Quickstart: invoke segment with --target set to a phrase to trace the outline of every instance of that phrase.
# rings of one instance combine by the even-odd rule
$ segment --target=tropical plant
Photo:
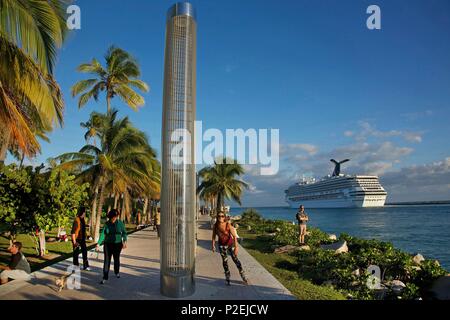
[[[248,188],[248,184],[239,178],[237,178],[245,173],[243,167],[234,160],[222,158],[222,159],[219,158],[214,160],[214,165],[208,166],[199,171],[199,175],[202,180],[201,184],[197,187],[197,192],[201,198],[205,199],[211,197],[215,197],[217,200],[216,204],[217,208],[217,212],[223,208],[225,199],[230,199],[241,205],[241,197],[244,189]]]
[[[58,48],[63,44],[66,33],[63,2],[58,0],[44,0],[40,1],[22,0],[1,0],[0,6],[0,121],[2,125],[0,129],[0,161],[4,161],[8,149],[17,150],[24,156],[31,157],[40,152],[40,146],[36,136],[43,136],[57,124],[62,124],[63,118],[63,102],[60,90],[52,74]]]
[[[63,171],[56,170],[41,172],[44,166],[19,168],[14,164],[7,166],[0,165],[0,223],[5,226],[9,232],[11,242],[18,233],[29,233],[38,243],[38,255],[45,255],[45,233],[57,226],[67,226],[70,220],[75,214],[77,208],[84,203],[87,198],[87,184],[80,185],[74,182],[75,177]],[[40,239],[35,239],[37,231]]]
[[[79,184],[75,182],[75,177],[62,170],[55,169],[44,175],[40,175],[40,179],[33,181],[34,189],[38,196],[33,205],[36,209],[34,217],[37,228],[39,231],[39,247],[41,256],[46,253],[46,243],[45,236],[47,232],[57,227],[68,227],[70,221],[74,219],[78,208],[85,203],[88,198],[86,190],[90,186],[87,183]]]
[[[242,215],[241,220],[242,223],[248,222],[253,223],[257,223],[261,221],[262,219],[261,215],[258,212],[258,211],[252,208],[245,210]]]
[[[112,46],[108,50],[105,56],[106,67],[103,67],[99,61],[95,58],[89,63],[81,64],[78,68],[79,72],[91,74],[91,78],[79,81],[72,88],[72,97],[80,95],[78,105],[80,109],[92,98],[97,101],[102,90],[106,93],[107,112],[111,112],[111,99],[118,95],[129,107],[135,110],[146,102],[143,97],[134,90],[137,89],[144,92],[150,91],[148,85],[143,81],[138,79],[141,75],[138,63],[129,53],[122,49]]]
[[[105,114],[94,113],[90,116],[100,118],[96,132],[99,142],[99,146],[88,144],[81,148],[79,152],[66,153],[56,158],[59,163],[58,168],[77,171],[77,180],[81,182],[91,182],[94,193],[92,201],[93,207],[91,219],[91,226],[94,231],[94,240],[98,239],[103,207],[108,193],[123,194],[124,201],[128,201],[131,190],[144,193],[152,189],[159,189],[159,165],[156,159],[156,153],[150,146],[146,135],[132,126],[127,117],[122,119],[117,119],[117,110],[112,110],[112,112]]]
[[[32,215],[28,214],[31,209],[31,199],[33,192],[31,181],[31,177],[33,173],[31,169],[18,169],[16,165],[12,164],[7,166],[0,164],[0,222],[8,230],[10,241],[14,241],[16,236],[19,232],[31,230],[34,223],[32,219]]]

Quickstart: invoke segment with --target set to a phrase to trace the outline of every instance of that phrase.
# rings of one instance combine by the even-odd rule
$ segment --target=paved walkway
[[[34,273],[35,278],[30,282],[13,281],[0,287],[0,300],[11,299],[72,299],[76,300],[129,299],[134,300],[141,299],[170,299],[160,294],[160,244],[155,232],[148,228],[129,235],[128,248],[122,252],[121,261],[121,279],[115,278],[111,265],[110,280],[104,285],[100,285],[103,261],[103,254],[89,253],[92,271],[81,271],[81,290],[70,290],[66,288],[59,293],[55,284],[56,277],[66,274],[67,267],[71,265],[71,258],[41,270]],[[202,300],[206,299],[241,300],[265,300],[294,299],[296,298],[240,246],[239,256],[250,282],[249,286],[244,285],[240,279],[238,271],[231,259],[229,261],[232,278],[231,286],[226,286],[220,254],[211,252],[210,247],[211,231],[206,217],[202,217],[199,223],[198,242],[196,262],[196,292],[185,299]]]

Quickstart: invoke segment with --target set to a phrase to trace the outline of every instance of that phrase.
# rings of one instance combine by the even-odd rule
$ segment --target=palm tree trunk
[[[223,195],[219,192],[217,196],[217,213],[218,213],[222,210],[223,204]]]
[[[100,194],[98,208],[96,220],[95,224],[94,239],[95,242],[98,242],[100,230],[101,219],[102,215],[102,211],[104,203],[104,194],[105,184],[102,180],[100,187]]]
[[[126,223],[131,223],[131,218],[130,207],[130,203],[129,199],[130,200],[128,196],[127,196],[123,199],[127,200],[125,202],[125,211]]]
[[[112,195],[110,192],[107,197],[108,202],[109,204],[108,203],[108,208],[107,212],[110,212],[112,208],[111,199],[112,201]]]
[[[23,167],[24,157],[25,159],[25,154],[22,150],[21,155],[20,166],[18,167],[22,168]]]
[[[144,221],[143,220],[144,224],[147,224],[148,223],[147,218],[148,217],[147,212],[149,202],[149,198],[147,197],[145,197],[143,208],[143,213],[142,213]]]
[[[122,207],[120,216],[120,220],[124,221],[125,219],[125,196],[126,198],[125,192],[122,197]]]
[[[111,98],[109,92],[107,92],[107,114],[110,114],[111,108]]]
[[[117,209],[118,200],[119,196],[116,192],[114,195],[114,209]]]
[[[3,136],[0,141],[0,162],[4,162],[6,158],[11,136],[11,134],[9,130],[1,130],[0,132],[4,133],[3,134]]]
[[[93,231],[95,230],[95,226],[97,213],[97,205],[98,191],[98,187],[97,185],[95,189],[94,196],[92,206],[91,215],[89,223],[90,227],[90,235],[93,236]]]

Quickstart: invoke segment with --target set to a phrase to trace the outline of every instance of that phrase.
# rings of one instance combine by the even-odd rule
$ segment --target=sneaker
[[[226,279],[226,283],[229,287],[231,285],[230,280],[231,279]]]
[[[83,270],[87,271],[91,271],[91,268],[89,267],[85,267],[87,268],[83,268]]]
[[[247,278],[245,277],[242,278],[242,279],[244,283],[244,284],[248,285],[249,283]]]
[[[120,274],[119,273],[115,275],[117,276],[115,277],[120,278]]]
[[[100,285],[101,283],[102,285],[106,283],[107,280],[104,279],[100,281]]]

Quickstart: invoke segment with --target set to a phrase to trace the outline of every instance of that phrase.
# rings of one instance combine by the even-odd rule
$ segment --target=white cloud
[[[246,166],[247,172],[243,179],[250,183],[254,188],[252,192],[244,193],[243,206],[269,206],[284,205],[284,190],[291,184],[299,180],[302,175],[317,177],[321,177],[332,173],[334,166],[329,162],[332,158],[340,160],[350,157],[351,161],[342,166],[342,172],[350,174],[372,174],[387,178],[386,186],[389,186],[389,179],[391,172],[396,172],[404,159],[410,156],[414,151],[412,147],[399,145],[402,140],[394,142],[385,139],[401,136],[404,140],[417,142],[421,142],[421,135],[413,132],[405,132],[397,130],[379,131],[368,122],[360,122],[357,130],[344,133],[347,137],[352,137],[351,143],[339,146],[330,150],[320,150],[318,146],[308,143],[280,144],[280,171],[274,176],[261,176],[258,165]],[[413,186],[406,186],[406,190],[413,190]],[[396,193],[392,192],[395,199]],[[432,178],[434,182],[437,177]],[[450,178],[447,182],[449,185]]]
[[[391,201],[432,200],[446,200],[450,199],[450,156],[440,161],[419,165],[408,166],[396,171],[388,172],[379,179],[383,184],[388,192]]]
[[[377,128],[367,121],[359,121],[358,124],[360,130],[357,134],[351,131],[345,131],[343,136],[350,137],[354,137],[358,141],[366,141],[370,137],[379,138],[381,139],[395,137],[400,137],[409,142],[414,143],[418,143],[422,142],[422,138],[423,132],[417,132],[407,131],[407,132],[399,130],[389,130],[385,131],[379,130]]]
[[[286,153],[304,151],[308,153],[309,155],[313,155],[317,153],[318,151],[318,147],[314,145],[305,143],[301,143],[297,144],[291,144],[281,145],[280,148],[280,153],[282,154]]]
[[[422,142],[422,136],[420,134],[412,132],[405,132],[403,136],[408,141],[418,143]]]

